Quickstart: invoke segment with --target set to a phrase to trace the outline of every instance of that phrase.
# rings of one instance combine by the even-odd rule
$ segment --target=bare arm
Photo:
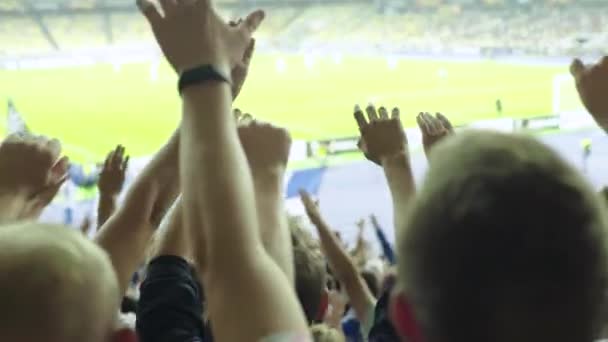
[[[287,131],[274,126],[256,121],[251,121],[239,127],[239,137],[252,172],[258,221],[261,239],[266,251],[274,261],[283,271],[292,284],[294,281],[294,267],[291,240],[284,204],[283,193],[283,178],[291,144],[291,140]]]
[[[156,256],[166,255],[177,256],[186,260],[192,260],[192,246],[190,240],[190,234],[187,228],[183,223],[183,209],[182,198],[178,197],[167,213],[163,222],[164,227],[161,227],[162,236],[158,248],[156,252]]]
[[[405,212],[404,208],[408,205],[415,194],[415,185],[409,157],[406,153],[400,153],[382,158],[382,164],[385,176],[390,190],[393,206],[394,223],[396,227],[402,227],[405,221]]]
[[[100,229],[95,240],[109,255],[118,277],[121,298],[128,287],[132,275],[144,258],[145,252],[154,233],[166,211],[178,194],[179,188],[178,165],[179,141],[179,135],[177,131],[165,146],[160,149],[151,161],[138,176],[133,184],[129,189],[123,204],[118,210]]]
[[[231,112],[232,90],[227,82],[210,81],[185,88],[182,93],[183,115],[180,176],[183,184],[184,223],[191,228],[193,241],[197,244],[205,243],[204,257],[199,249],[194,255],[202,271],[208,299],[209,313],[213,318],[214,332],[218,340],[236,341],[255,340],[283,331],[307,332],[307,328],[303,313],[288,279],[265,251],[260,238],[251,172],[237,134],[236,124]],[[263,12],[254,12],[236,27],[230,27],[219,18],[211,6],[210,1],[200,0],[196,2],[162,2],[165,16],[161,16],[149,1],[141,0],[140,6],[151,24],[155,36],[165,55],[178,72],[205,65],[212,65],[224,75],[229,75],[232,68],[242,57],[250,41],[251,35],[263,19]],[[273,315],[259,315],[268,311]]]
[[[368,314],[374,308],[376,303],[373,295],[360,275],[356,266],[346,250],[344,250],[340,243],[320,214],[317,206],[307,192],[301,191],[301,198],[310,219],[317,229],[323,250],[335,277],[344,285],[346,293],[355,312],[359,321],[364,322],[369,319]]]
[[[400,113],[398,108],[394,108],[390,118],[387,111],[382,107],[379,112],[371,105],[366,108],[367,119],[358,105],[355,109],[355,117],[361,133],[361,147],[367,158],[381,165],[384,171],[392,197],[395,225],[400,228],[405,220],[405,208],[415,193],[415,185],[408,152],[407,140],[400,119]]]

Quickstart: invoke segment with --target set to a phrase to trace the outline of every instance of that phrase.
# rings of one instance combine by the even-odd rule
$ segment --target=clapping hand
[[[18,134],[14,134],[7,137],[0,146],[0,192],[4,195],[23,199],[24,206],[21,212],[13,216],[23,219],[36,219],[42,211],[53,199],[61,186],[67,179],[68,157],[61,157],[61,143],[56,139],[49,139],[43,136],[38,136]]]
[[[109,153],[104,163],[103,168],[100,174],[98,182],[98,188],[102,196],[108,196],[113,197],[118,195],[122,189],[125,181],[125,176],[129,161],[129,156],[125,156],[125,149],[122,145],[118,145],[114,150]]]
[[[608,132],[608,57],[604,57],[599,63],[589,66],[584,65],[579,59],[574,60],[570,68],[570,70],[575,79],[578,92],[583,103],[600,127]]]
[[[264,18],[264,11],[256,11],[247,16],[245,20],[230,25],[222,20],[213,8],[210,0],[198,0],[160,1],[162,8],[163,16],[150,0],[137,0],[138,6],[147,18],[152,28],[156,39],[168,61],[179,74],[189,69],[203,65],[213,65],[228,78],[232,74],[232,70],[243,62],[247,51],[252,52],[251,36],[260,24]]]
[[[381,166],[383,158],[389,157],[408,152],[407,141],[400,119],[400,112],[398,108],[393,109],[390,118],[387,110],[383,106],[377,111],[375,107],[371,104],[366,108],[367,118],[362,111],[359,106],[356,106],[354,115],[358,125],[361,135],[361,139],[359,143],[359,147],[365,155],[367,159]]]
[[[453,134],[454,130],[452,124],[445,116],[440,113],[438,113],[434,116],[428,113],[420,113],[417,117],[417,122],[421,132],[422,133],[423,145],[425,153],[428,157],[431,150],[434,145],[449,135]]]
[[[255,49],[255,39],[252,38],[243,56],[242,60],[237,63],[231,70],[232,85],[232,89],[233,99],[236,99],[240,93],[240,92],[247,77],[249,70],[250,63]],[[241,18],[236,22],[230,22],[230,27],[236,27],[242,23]]]

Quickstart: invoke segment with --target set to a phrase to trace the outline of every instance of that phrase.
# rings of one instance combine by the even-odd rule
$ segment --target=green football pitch
[[[248,80],[235,106],[257,117],[289,128],[295,139],[337,138],[357,134],[352,117],[352,109],[355,104],[365,105],[370,102],[390,107],[400,106],[405,127],[414,125],[415,114],[421,111],[444,112],[457,124],[496,117],[495,100],[501,99],[505,116],[522,117],[551,114],[553,81],[556,75],[567,73],[566,67],[505,64],[494,62],[462,62],[402,60],[390,67],[385,58],[344,57],[338,62],[332,57],[320,58],[312,62],[301,56],[257,55],[253,62]],[[75,160],[90,161],[100,158],[117,143],[125,144],[132,155],[146,155],[156,150],[176,126],[181,114],[175,76],[168,66],[162,64],[154,81],[150,63],[122,65],[118,70],[111,64],[58,69],[22,70],[0,70],[0,98],[12,98],[33,132],[61,138],[70,156]]]

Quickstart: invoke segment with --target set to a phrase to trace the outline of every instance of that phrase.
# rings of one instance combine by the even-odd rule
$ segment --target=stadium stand
[[[467,7],[447,4],[431,8],[395,8],[368,2],[355,1],[351,3],[317,3],[291,6],[286,2],[274,9],[259,37],[267,48],[302,51],[330,49],[352,52],[480,54],[485,56],[510,55],[559,56],[577,54],[599,55],[608,44],[608,14],[593,4],[539,5],[523,7],[519,5],[507,5],[497,8],[478,6]],[[116,6],[99,7],[95,1],[75,1],[61,7],[25,7],[17,1],[9,1],[0,7],[3,18],[0,22],[0,50],[6,56],[9,45],[11,54],[39,52],[131,44],[152,43],[152,37],[144,21],[128,1],[118,1]],[[222,14],[227,18],[235,18],[247,11],[247,4],[241,6],[235,1],[222,2]],[[18,27],[20,32],[19,38],[12,35]]]
[[[587,0],[162,0],[163,17],[149,0],[107,0],[0,0],[0,100],[7,98],[6,134],[0,149],[0,341],[33,342],[199,342],[203,341],[326,342],[608,342],[607,302],[608,280],[608,157],[608,56],[589,64],[589,55],[604,54],[608,45],[606,1]],[[242,23],[230,25],[222,19],[247,16]],[[270,6],[268,13],[250,8]]]

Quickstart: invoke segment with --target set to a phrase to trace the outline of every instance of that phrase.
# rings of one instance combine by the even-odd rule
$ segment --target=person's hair
[[[361,276],[374,297],[378,298],[380,291],[380,286],[378,278],[373,272],[367,271],[363,271],[362,273],[361,271]]]
[[[606,287],[606,226],[605,209],[599,198],[581,176],[552,150],[530,137],[486,132],[461,133],[438,145],[431,154],[429,171],[423,186],[409,210],[406,226],[400,227],[398,280],[428,341],[468,342],[487,341],[592,341],[599,328]]]
[[[316,324],[310,327],[310,331],[314,342],[345,342],[345,337],[340,331],[325,324]]]
[[[39,340],[68,342],[85,341],[103,341],[114,325],[118,307],[118,289],[116,276],[108,257],[97,245],[83,237],[81,233],[66,227],[28,223],[0,227],[0,273],[2,277],[0,284],[0,341],[35,341]]]
[[[124,296],[122,300],[120,308],[120,312],[125,314],[130,313],[136,313],[137,305],[137,300],[132,297],[128,296]]]
[[[307,233],[297,226],[291,225],[292,239],[295,268],[295,285],[297,295],[309,323],[312,323],[317,317],[321,308],[322,299],[325,292],[326,280],[325,263],[320,251],[312,246],[312,240]]]

